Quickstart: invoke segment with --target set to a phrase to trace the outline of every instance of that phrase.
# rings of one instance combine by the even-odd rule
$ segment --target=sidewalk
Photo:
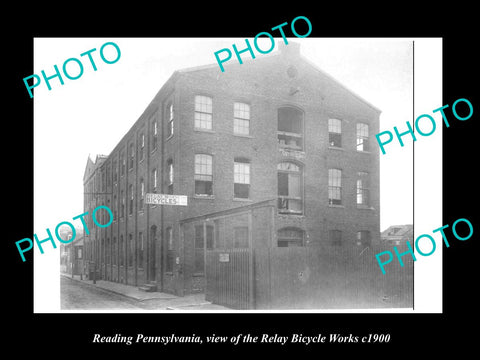
[[[140,290],[135,286],[102,280],[97,280],[95,285],[92,280],[86,280],[84,276],[82,281],[79,275],[74,275],[72,279],[72,274],[62,273],[60,275],[73,281],[77,281],[86,285],[99,288],[140,302],[152,310],[232,310],[223,306],[214,304],[205,300],[205,294],[203,293],[187,295],[183,297],[176,296],[171,294],[160,292],[147,292]]]

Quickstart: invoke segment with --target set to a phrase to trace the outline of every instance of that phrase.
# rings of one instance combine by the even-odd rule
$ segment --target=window
[[[125,215],[125,195],[123,189],[121,192],[121,203],[120,212],[120,216],[122,219]]]
[[[134,147],[133,143],[130,143],[129,152],[130,157],[129,166],[129,170],[133,169],[134,161]]]
[[[295,108],[289,107],[278,108],[278,140],[280,147],[294,149],[299,150],[303,150],[303,112]]]
[[[139,161],[142,161],[144,158],[145,139],[145,137],[143,133],[141,133],[139,139],[139,148],[140,146],[139,153]]]
[[[133,266],[133,261],[135,252],[133,236],[132,234],[129,234],[128,255],[128,266]]]
[[[107,165],[106,170],[106,183],[107,187],[111,186],[111,179],[112,181],[111,176],[110,165]]]
[[[144,268],[144,240],[143,233],[141,232],[139,232],[138,243],[138,268]]]
[[[144,206],[145,190],[145,186],[143,178],[141,178],[140,181],[140,186],[139,206],[139,210],[142,211],[144,210]]]
[[[173,160],[171,159],[170,158],[167,162],[167,177],[168,175],[167,182],[167,194],[173,194],[174,192],[173,185],[174,187],[174,171]]]
[[[121,170],[121,176],[123,176],[125,174],[126,162],[125,156],[123,152],[122,152],[120,156]]]
[[[206,130],[212,130],[213,126],[212,125],[212,98],[204,96],[195,96],[195,108],[194,123],[195,129]]]
[[[341,147],[341,140],[342,136],[341,131],[341,120],[335,119],[330,119],[328,120],[329,142],[329,146],[334,147]]]
[[[114,183],[116,183],[118,179],[118,172],[117,163],[116,159],[113,163],[113,179]]]
[[[234,230],[234,248],[247,248],[249,247],[248,234],[248,228],[247,226],[243,226],[241,227],[235,227]]]
[[[369,231],[358,231],[357,233],[356,240],[356,244],[359,245],[370,245],[371,242],[370,233]]]
[[[134,197],[133,190],[133,186],[131,183],[129,186],[129,214],[130,216],[133,212],[134,200],[133,202]]]
[[[83,252],[81,247],[77,247],[77,257],[75,258],[80,259],[82,259],[83,253],[81,252]]]
[[[247,199],[249,198],[250,178],[250,164],[247,159],[236,158],[234,161],[234,198],[240,198]]]
[[[328,169],[328,187],[329,205],[342,205],[342,186],[341,182],[342,178],[342,171],[339,169]]]
[[[158,135],[157,122],[155,118],[154,118],[151,123],[152,144],[152,151],[156,149],[157,147]]]
[[[249,135],[250,131],[250,107],[248,104],[235,102],[234,105],[234,134],[245,135]]]
[[[206,234],[204,232],[204,225],[196,225],[195,228],[195,273],[204,273],[204,245],[208,249],[213,249],[213,233],[214,227],[211,225],[206,225],[205,230]],[[206,235],[206,245],[204,241]]]
[[[158,170],[154,169],[152,171],[152,192],[155,193],[157,192],[157,171]]]
[[[369,151],[369,129],[367,124],[361,123],[357,123],[356,128],[356,141],[357,151]]]
[[[174,114],[173,103],[170,103],[167,109],[167,117],[168,121],[167,128],[167,137],[169,137],[173,135],[174,133]],[[196,109],[197,111],[197,106]],[[211,113],[211,108],[210,111]]]
[[[166,270],[167,272],[171,272],[173,271],[174,263],[174,247],[173,228],[171,227],[167,227],[166,232],[167,253]]]
[[[285,228],[279,230],[277,234],[277,240],[278,238],[277,245],[279,247],[295,247],[304,246],[304,233],[302,230],[294,228]]]
[[[278,207],[280,213],[288,213],[301,214],[303,211],[303,201],[302,178],[302,169],[297,164],[290,162],[283,162],[278,164],[277,171],[278,169]]]
[[[117,219],[117,215],[118,201],[116,193],[113,198],[113,215],[115,222]]]
[[[332,246],[340,246],[342,243],[342,231],[338,230],[330,230],[329,233],[329,240]]]
[[[119,254],[119,265],[122,266],[124,265],[124,253],[125,247],[123,235],[120,235],[120,242],[119,247],[120,245]]]
[[[394,227],[393,229],[392,227],[388,233],[388,235],[394,235],[401,230],[402,230],[402,229],[398,227]]]
[[[368,207],[369,205],[369,174],[365,172],[358,172],[357,174],[356,191],[356,199],[357,207]]]
[[[194,176],[195,182],[195,195],[205,196],[209,196],[213,195],[213,178],[212,159],[212,155],[202,154],[195,154],[195,172]]]

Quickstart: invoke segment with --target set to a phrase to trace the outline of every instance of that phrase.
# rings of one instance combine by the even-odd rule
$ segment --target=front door
[[[148,269],[147,273],[148,281],[155,281],[156,279],[156,239],[157,241],[156,227],[152,227],[151,232],[151,234],[149,244],[149,250]]]

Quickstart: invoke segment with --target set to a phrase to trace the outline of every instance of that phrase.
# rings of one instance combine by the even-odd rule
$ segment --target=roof
[[[385,230],[381,233],[381,238],[386,240],[393,239],[398,239],[408,237],[413,237],[413,225],[409,224],[405,224],[407,225],[394,225],[390,226]]]
[[[380,114],[381,110],[350,89],[334,77],[318,67],[317,65],[305,57],[300,54],[300,43],[290,41],[287,46],[283,41],[278,41],[278,50],[258,57],[254,59],[248,58],[242,60],[245,65],[253,61],[258,64],[263,61],[267,61],[273,57],[281,56],[285,54],[288,54],[296,56],[306,63],[323,76],[337,85],[354,97]],[[183,74],[216,68],[220,68],[217,63],[185,68],[175,71],[175,74]],[[223,64],[226,72],[229,67],[243,65],[237,62],[234,61]]]

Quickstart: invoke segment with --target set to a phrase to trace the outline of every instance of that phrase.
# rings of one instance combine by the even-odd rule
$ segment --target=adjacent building
[[[406,225],[394,225],[390,226],[381,233],[381,239],[384,244],[389,245],[395,246],[400,245],[404,245],[408,241],[413,242],[413,225],[408,224]]]
[[[140,286],[147,283],[155,285],[158,290],[180,295],[204,290],[204,248],[213,249],[220,243],[227,247],[248,247],[248,229],[237,227],[229,229],[231,242],[222,241],[213,227],[204,227],[192,236],[184,237],[180,234],[180,221],[190,218],[271,200],[275,203],[275,247],[366,247],[380,241],[379,220],[379,154],[373,140],[379,129],[379,110],[355,94],[303,57],[298,44],[279,45],[278,52],[238,64],[225,65],[225,72],[221,72],[217,64],[175,71],[109,155],[88,159],[84,177],[85,210],[90,212],[100,205],[107,205],[114,214],[113,224],[106,228],[95,227],[89,216],[87,224],[92,231],[84,239],[85,259],[97,269],[98,277],[110,281]],[[151,205],[145,203],[146,193],[188,195],[188,206]]]

